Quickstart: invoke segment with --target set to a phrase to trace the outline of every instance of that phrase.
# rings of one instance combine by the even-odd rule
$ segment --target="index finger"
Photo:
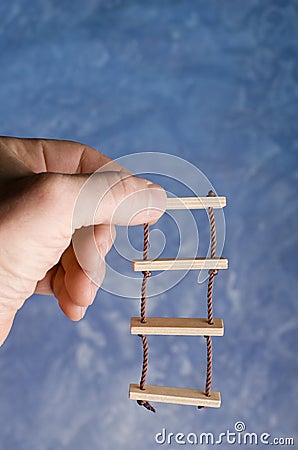
[[[126,170],[121,166],[106,155],[89,146],[78,142],[62,140],[27,138],[1,137],[1,143],[7,147],[12,152],[14,157],[24,164],[28,169],[35,173],[45,172],[49,172],[71,174],[85,174],[94,172],[108,163],[110,163],[110,170]]]

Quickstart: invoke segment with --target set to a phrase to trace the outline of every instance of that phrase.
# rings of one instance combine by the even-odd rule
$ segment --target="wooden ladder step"
[[[198,257],[196,258],[185,258],[181,259],[167,258],[163,258],[143,260],[136,260],[132,261],[132,266],[134,271],[147,271],[170,270],[186,270],[193,269],[191,270],[206,269],[228,269],[228,259],[224,258],[206,258]]]
[[[138,384],[130,384],[129,393],[129,398],[132,400],[142,400],[156,402],[170,403],[175,404],[188,405],[219,408],[221,404],[221,400],[220,393],[212,390],[209,397],[205,396],[205,391],[187,388],[177,388],[161,386],[155,386],[145,385],[145,389],[141,390]]]
[[[163,317],[159,318],[155,317],[150,317],[146,318],[146,323],[142,323],[140,317],[131,317],[130,330],[131,334],[158,335],[173,335],[196,336],[223,336],[224,332],[224,327],[222,319],[218,318],[213,318],[214,322],[212,325],[208,324],[207,318],[173,318]]]
[[[214,209],[222,208],[226,206],[226,197],[222,196],[218,197],[189,197],[167,198],[167,202],[166,207],[167,210],[188,209],[205,209],[209,207],[216,208]]]

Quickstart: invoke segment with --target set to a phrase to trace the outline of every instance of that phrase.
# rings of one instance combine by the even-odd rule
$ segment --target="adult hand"
[[[84,315],[88,306],[92,303],[104,276],[105,268],[104,258],[111,247],[115,238],[115,225],[133,225],[156,222],[165,210],[166,194],[161,187],[133,175],[127,170],[96,150],[78,143],[63,141],[32,139],[22,139],[2,137],[0,144],[0,346],[9,334],[16,313],[33,293],[48,294],[55,295],[63,312],[72,320],[80,320]],[[78,261],[73,243],[75,239],[82,261]],[[94,239],[98,250],[94,252]]]

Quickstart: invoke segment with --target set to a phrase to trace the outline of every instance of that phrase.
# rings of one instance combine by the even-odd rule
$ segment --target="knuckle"
[[[41,202],[46,205],[51,206],[52,204],[56,204],[58,200],[61,196],[61,194],[64,188],[64,179],[63,175],[59,174],[47,173],[42,173],[34,175],[35,179],[33,180],[32,187],[35,196],[37,201]]]
[[[138,181],[137,177],[133,176],[125,176],[118,175],[118,180],[114,185],[112,188],[111,193],[113,196],[114,202],[118,205],[119,201],[123,200],[140,190],[140,186],[138,185]]]

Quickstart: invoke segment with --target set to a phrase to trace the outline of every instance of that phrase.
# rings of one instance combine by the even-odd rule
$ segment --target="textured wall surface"
[[[135,0],[0,0],[0,134],[7,135],[57,138],[82,141],[115,158],[131,153],[144,151],[165,152],[182,157],[199,167],[230,201],[226,210],[227,236],[224,253],[230,259],[230,269],[216,279],[215,314],[225,319],[225,338],[214,339],[214,388],[222,393],[223,402],[221,410],[197,410],[191,407],[157,404],[158,414],[153,415],[127,399],[128,384],[139,380],[141,349],[138,338],[129,334],[129,317],[137,313],[138,303],[135,299],[121,298],[102,290],[83,321],[73,324],[62,314],[51,297],[33,296],[18,314],[11,335],[0,351],[0,450],[68,450],[153,449],[158,447],[153,437],[163,428],[175,433],[223,432],[233,428],[237,420],[245,421],[248,431],[276,436],[297,436],[297,337],[297,249],[298,107],[298,1],[267,1]],[[149,384],[196,387],[204,384],[205,348],[199,338],[153,337],[150,341],[152,351]],[[205,285],[198,286],[193,272],[171,290],[152,300],[150,308],[152,315],[196,315],[205,312]],[[110,264],[117,268],[121,258],[114,250],[109,257]],[[175,244],[167,235],[169,253],[175,252]],[[123,291],[130,292],[128,279],[123,285]],[[163,230],[167,236],[166,221],[162,221]],[[179,186],[174,187],[176,195],[180,195]]]

